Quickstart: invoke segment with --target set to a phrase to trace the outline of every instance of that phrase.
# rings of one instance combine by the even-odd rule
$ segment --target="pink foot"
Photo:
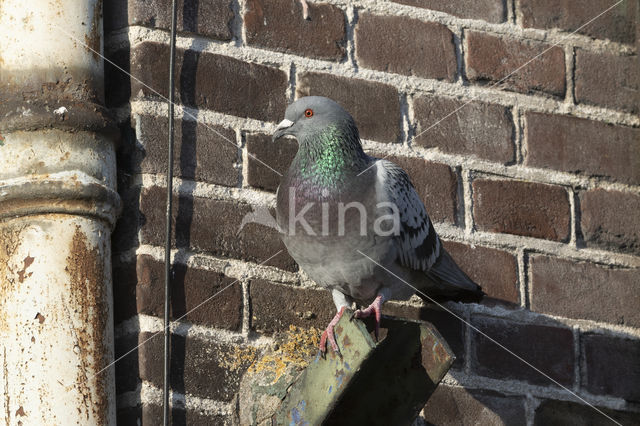
[[[336,354],[341,355],[337,344],[335,339],[334,332],[334,328],[341,318],[343,314],[346,307],[342,307],[336,314],[330,322],[324,332],[322,333],[320,343],[320,350],[323,355],[326,353],[326,344],[328,340],[333,350]]]
[[[381,319],[381,307],[383,302],[382,295],[378,295],[374,300],[367,308],[363,309],[359,309],[353,313],[352,318],[365,318],[375,314],[375,332],[376,340],[378,339],[380,323]]]

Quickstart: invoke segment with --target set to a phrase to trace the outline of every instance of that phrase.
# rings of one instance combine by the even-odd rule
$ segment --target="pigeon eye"
[[[304,113],[304,115],[308,118],[312,117],[313,115],[314,114],[312,109],[306,109]]]

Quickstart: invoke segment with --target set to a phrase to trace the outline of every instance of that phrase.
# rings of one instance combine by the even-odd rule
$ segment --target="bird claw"
[[[367,308],[363,309],[358,309],[352,314],[351,319],[356,318],[366,318],[374,314],[375,320],[375,335],[376,341],[378,341],[381,316],[382,296],[378,295],[374,300]]]
[[[319,348],[324,359],[327,349],[327,342],[330,344],[334,352],[340,357],[342,356],[335,339],[334,330],[335,325],[338,323],[344,313],[346,307],[342,307],[336,314],[322,334],[321,337]]]

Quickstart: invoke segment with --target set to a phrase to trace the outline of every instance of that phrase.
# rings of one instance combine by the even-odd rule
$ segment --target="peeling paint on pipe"
[[[0,151],[0,311],[0,417],[7,424],[115,424],[115,379],[113,367],[107,368],[113,360],[113,316],[110,235],[121,205],[116,189],[116,169],[115,158],[116,128],[103,105],[103,64],[100,56],[83,47],[79,40],[102,52],[102,1],[96,0],[1,0],[0,5]]]

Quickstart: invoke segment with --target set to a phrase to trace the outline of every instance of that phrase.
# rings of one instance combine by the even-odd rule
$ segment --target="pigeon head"
[[[285,135],[291,135],[295,137],[300,144],[312,139],[330,129],[342,129],[346,133],[354,133],[355,139],[359,139],[357,135],[357,129],[354,121],[350,114],[342,108],[339,104],[328,98],[317,96],[310,96],[306,97],[302,97],[287,107],[285,114],[285,118],[279,124],[273,136],[274,141],[278,138]]]

